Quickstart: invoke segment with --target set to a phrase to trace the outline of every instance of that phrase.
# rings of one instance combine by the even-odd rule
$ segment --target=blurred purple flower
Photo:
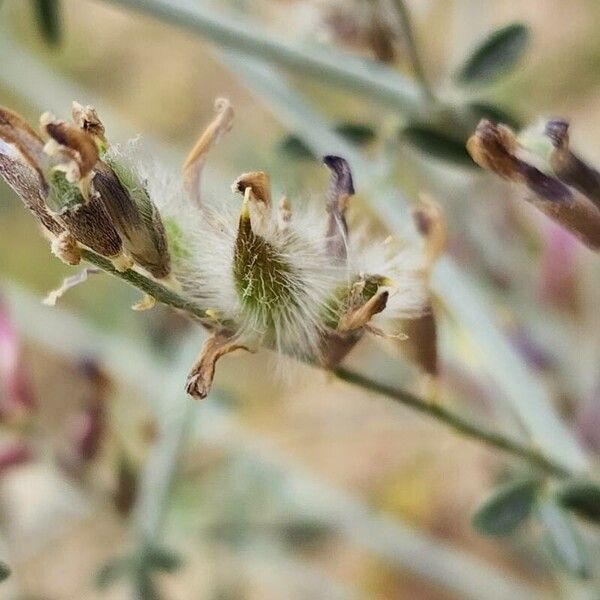
[[[0,387],[2,402],[0,406],[0,418],[10,417],[19,412],[27,412],[35,408],[36,404],[32,386],[22,359],[22,354],[19,336],[10,317],[7,306],[0,297]]]
[[[546,242],[541,259],[538,287],[538,295],[541,300],[560,307],[573,308],[577,307],[577,262],[580,244],[576,237],[559,225],[552,223],[547,226],[546,237]]]
[[[0,449],[0,475],[2,475],[12,468],[18,466],[28,463],[32,458],[32,452],[29,446],[23,442],[18,441]]]

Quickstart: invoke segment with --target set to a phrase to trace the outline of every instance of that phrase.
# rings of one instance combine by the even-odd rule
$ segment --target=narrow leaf
[[[130,575],[133,571],[133,563],[130,557],[118,557],[107,561],[99,570],[96,575],[95,582],[96,588],[100,590],[105,590],[108,588],[118,580]]]
[[[143,554],[146,566],[151,570],[155,570],[168,573],[172,573],[178,570],[181,566],[183,562],[179,554],[172,550],[161,546],[154,545],[150,545],[143,550]]]
[[[337,124],[334,128],[335,132],[342,136],[347,140],[360,146],[363,146],[370,143],[375,139],[376,135],[375,129],[369,125],[358,123],[344,122]]]
[[[572,480],[565,483],[557,490],[556,495],[557,502],[564,508],[574,512],[580,516],[596,523],[600,523],[600,487],[597,483],[587,480]]]
[[[347,141],[362,147],[372,142],[376,137],[376,131],[372,126],[365,124],[350,122],[341,122],[334,126],[335,132],[341,136]],[[291,134],[284,137],[279,144],[279,149],[290,158],[305,160],[316,160],[316,156],[300,137],[294,134]]]
[[[552,559],[558,567],[578,578],[590,578],[590,571],[586,548],[582,539],[568,514],[556,504],[550,501],[544,501],[538,505],[538,517],[545,527],[545,542]]]
[[[507,125],[515,130],[520,130],[524,124],[514,115],[495,105],[484,102],[472,102],[467,105],[467,107],[473,116],[473,122],[475,127],[481,119],[486,119],[494,123]]]
[[[279,149],[289,158],[299,160],[316,160],[316,156],[310,149],[301,139],[301,138],[293,134],[290,134],[282,139],[279,145]]]
[[[531,478],[511,482],[497,489],[479,506],[472,519],[473,526],[479,533],[489,536],[500,536],[512,534],[530,515],[535,502],[540,483],[539,479]]]
[[[504,75],[513,68],[521,57],[529,39],[530,33],[528,27],[521,23],[512,23],[494,32],[476,48],[457,73],[457,79],[464,84],[483,84],[496,80]]]
[[[61,9],[59,0],[34,0],[35,13],[39,28],[46,42],[51,45],[56,45],[60,42],[61,36]]]
[[[466,140],[456,138],[431,128],[427,125],[415,124],[404,128],[401,133],[402,137],[415,147],[425,154],[441,160],[461,166],[476,167],[475,163],[469,154],[466,148]]]

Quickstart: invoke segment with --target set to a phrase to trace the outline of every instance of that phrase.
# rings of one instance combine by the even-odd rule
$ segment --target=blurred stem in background
[[[407,49],[414,74],[420,84],[424,94],[430,102],[435,100],[435,95],[427,77],[415,37],[412,25],[410,12],[407,7],[405,0],[394,0],[394,5],[398,13],[400,19],[405,45]]]

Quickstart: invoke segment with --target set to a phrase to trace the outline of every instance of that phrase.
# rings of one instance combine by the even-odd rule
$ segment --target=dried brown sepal
[[[248,348],[227,334],[222,332],[216,332],[209,337],[205,342],[201,350],[199,357],[192,367],[187,379],[186,386],[186,390],[188,394],[197,399],[204,399],[208,394],[212,386],[215,372],[216,362],[223,356],[236,350],[243,349],[248,351]]]
[[[584,195],[570,188],[557,178],[547,175],[515,155],[519,148],[512,132],[506,127],[494,125],[488,121],[482,119],[474,136],[470,138],[467,147],[474,160],[483,167],[492,171],[503,177],[526,185],[533,194],[528,200],[541,211],[569,230],[589,247],[595,250],[600,250],[600,208]]]
[[[75,237],[69,231],[64,231],[51,240],[51,252],[64,263],[71,266],[77,266],[81,261],[81,250]]]
[[[569,141],[568,122],[561,119],[552,119],[547,122],[544,133],[551,140],[554,150],[550,157],[550,163],[555,173],[562,181],[571,186],[589,198],[600,209],[600,173],[571,151]]]
[[[74,122],[77,127],[90,135],[102,149],[106,146],[107,140],[105,133],[105,128],[98,116],[96,109],[89,105],[83,106],[74,100],[72,107],[72,117]]]
[[[203,168],[205,164],[209,150],[214,145],[219,141],[223,134],[231,129],[234,115],[234,111],[231,103],[226,99],[220,98],[215,101],[215,108],[216,114],[213,120],[206,128],[185,160],[182,171],[184,187],[190,198],[195,202],[198,207],[202,206],[200,183]]]
[[[125,188],[112,168],[102,161],[97,161],[92,182],[95,189],[110,216],[112,223],[122,239],[124,249],[136,262],[154,277],[161,280],[168,278],[171,273],[171,261],[165,229],[159,211],[141,186],[131,192]]]
[[[45,200],[48,194],[48,187],[41,169],[40,160],[45,158],[43,151],[43,142],[36,132],[17,114],[0,106],[0,174],[47,231],[54,235],[58,235],[64,231],[63,227],[52,215],[45,204]]]
[[[548,201],[569,204],[573,203],[573,195],[568,187],[557,179],[546,174],[518,157],[519,146],[513,132],[507,127],[503,125],[497,125],[483,118],[479,124],[474,135],[467,141],[467,149],[475,162],[485,169],[492,171],[501,177],[524,185],[530,189],[533,193]]]
[[[436,261],[444,251],[447,243],[447,226],[441,205],[423,193],[420,198],[420,204],[413,211],[413,218],[417,230],[425,242],[426,253],[425,260],[428,271],[430,271]]]
[[[66,228],[79,243],[102,255],[115,261],[115,267],[119,270],[125,270],[131,266],[127,261],[122,261],[123,253],[122,240],[117,232],[101,199],[97,194],[93,194],[88,202],[77,207],[64,210],[57,218],[64,224]]]
[[[349,199],[355,193],[350,166],[346,160],[338,156],[328,155],[323,158],[324,164],[330,169],[331,175],[330,184],[327,199],[328,224],[327,233],[327,249],[333,258],[339,261],[347,259],[347,243],[348,229],[345,216]]]
[[[409,338],[399,346],[402,353],[406,358],[417,365],[427,373],[433,376],[438,376],[437,328],[435,316],[431,304],[426,310],[425,314],[415,319],[411,319],[403,320],[401,324],[402,330]]]
[[[351,300],[349,309],[342,317],[338,325],[338,330],[342,332],[353,331],[364,328],[373,316],[383,311],[386,307],[389,296],[389,292],[386,290],[379,291],[364,303],[357,305],[356,300]],[[358,293],[362,295],[362,289]]]
[[[232,186],[233,190],[242,194],[245,193],[246,188],[250,188],[255,199],[261,202],[267,207],[271,207],[271,191],[269,175],[262,171],[256,171],[242,174],[236,180]]]
[[[72,183],[79,182],[88,176],[99,158],[98,149],[91,135],[72,124],[65,121],[56,119],[46,112],[40,119],[41,130],[50,138],[45,147],[46,152],[51,156],[57,157],[59,162],[58,168],[64,169],[68,181]]]

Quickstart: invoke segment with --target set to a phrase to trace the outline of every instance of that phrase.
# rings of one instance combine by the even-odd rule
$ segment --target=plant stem
[[[375,62],[360,59],[328,49],[294,45],[285,40],[265,33],[260,26],[227,17],[197,2],[192,9],[175,0],[104,0],[111,3],[144,12],[166,22],[189,30],[226,49],[267,60],[299,74],[311,76],[330,85],[335,85],[394,107],[408,114],[417,113],[422,105],[423,92],[399,73]]]
[[[410,12],[404,0],[394,0],[396,9],[399,17],[405,42],[414,73],[421,85],[424,94],[430,102],[435,100],[435,95],[426,75],[415,38],[411,20]]]
[[[434,402],[428,401],[405,390],[400,389],[377,382],[365,376],[345,368],[337,368],[334,372],[336,376],[344,381],[384,396],[410,407],[447,425],[457,432],[488,445],[522,459],[550,474],[560,477],[567,477],[571,475],[570,471],[542,454],[538,449],[520,443],[501,434],[487,430],[467,419]]]
[[[535,447],[522,444],[502,434],[487,430],[440,405],[430,402],[407,391],[376,382],[368,377],[345,368],[338,368],[333,371],[337,378],[367,390],[372,391],[408,406],[440,422],[444,423],[457,432],[527,461],[532,465],[554,476],[565,477],[572,475],[570,471],[545,455]],[[82,254],[85,260],[152,296],[159,302],[184,311],[201,322],[209,322],[205,309],[196,303],[187,299],[139,273],[132,271],[120,272],[115,269],[110,261],[89,250],[83,250]]]

